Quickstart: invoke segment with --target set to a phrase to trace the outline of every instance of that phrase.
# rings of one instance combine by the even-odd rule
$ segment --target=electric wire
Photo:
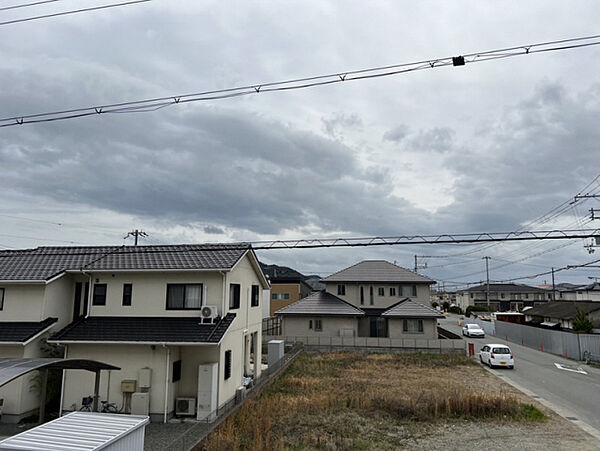
[[[66,11],[61,12],[23,18],[0,22],[0,26],[8,25],[42,19],[54,17],[74,14],[105,9],[130,5],[139,3],[143,3],[153,1],[151,0],[130,0],[132,1],[96,6],[97,7],[92,7]]]
[[[252,95],[267,92],[286,91],[342,83],[347,81],[386,77],[420,70],[478,62],[501,58],[545,52],[558,51],[600,45],[600,35],[587,36],[565,39],[465,54],[458,57],[447,57],[355,70],[337,72],[333,73],[266,83],[258,83],[230,88],[176,95],[72,109],[7,117],[0,119],[0,127],[4,127],[34,123],[49,122],[110,113],[139,112],[185,103],[223,99]]]
[[[44,0],[42,1],[38,1],[30,3],[11,6],[5,7],[0,7],[0,11],[3,11],[16,9],[28,7],[35,6],[43,4],[59,2],[64,0]]]

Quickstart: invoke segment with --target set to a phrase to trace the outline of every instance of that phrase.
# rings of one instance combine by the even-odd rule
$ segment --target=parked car
[[[463,336],[474,337],[485,337],[485,333],[478,324],[465,324],[462,329],[462,332]]]
[[[507,367],[514,370],[514,357],[509,347],[501,344],[486,344],[481,349],[479,354],[480,362],[483,364],[487,364],[491,368],[496,366],[501,367]]]

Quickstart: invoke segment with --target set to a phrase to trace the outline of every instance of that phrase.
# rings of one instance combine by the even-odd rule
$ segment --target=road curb
[[[533,400],[538,402],[551,410],[571,423],[577,426],[585,432],[592,436],[600,442],[600,431],[587,423],[579,419],[576,414],[545,399],[508,378],[498,374],[490,369],[482,365],[482,368],[495,376],[499,379],[517,389]]]

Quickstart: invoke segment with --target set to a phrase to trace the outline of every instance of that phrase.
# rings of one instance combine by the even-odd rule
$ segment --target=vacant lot
[[[598,443],[571,424],[538,405],[461,355],[396,355],[345,353],[307,353],[300,357],[277,382],[264,392],[260,398],[249,400],[242,408],[208,436],[198,449],[219,450],[243,449],[252,450],[293,449],[452,449],[470,447],[493,449],[597,449]]]

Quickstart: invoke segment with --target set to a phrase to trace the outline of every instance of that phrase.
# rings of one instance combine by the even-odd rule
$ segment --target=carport
[[[108,364],[92,360],[82,359],[42,358],[0,358],[0,387],[32,371],[41,371],[42,375],[40,408],[39,413],[39,423],[43,422],[45,414],[46,394],[47,389],[48,371],[51,369],[59,369],[63,371],[67,369],[80,370],[87,370],[95,373],[95,379],[93,397],[93,411],[98,411],[98,405],[100,378],[100,372],[103,370],[118,370],[121,368]]]

